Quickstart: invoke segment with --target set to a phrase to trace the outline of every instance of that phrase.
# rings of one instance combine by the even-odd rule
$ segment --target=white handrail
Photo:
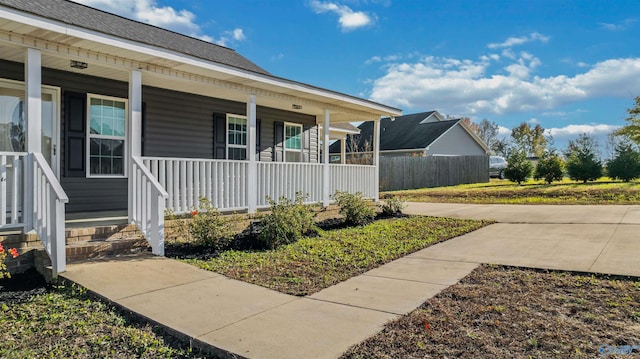
[[[155,177],[144,164],[140,158],[132,156],[132,166],[133,186],[130,190],[130,194],[133,198],[132,218],[134,223],[138,226],[145,237],[152,247],[152,253],[158,255],[164,256],[164,220],[165,202],[169,195],[160,184]]]
[[[65,204],[69,201],[68,197],[62,188],[56,177],[41,153],[30,153],[29,160],[33,177],[33,226],[51,259],[53,275],[55,276],[60,273],[66,271]]]

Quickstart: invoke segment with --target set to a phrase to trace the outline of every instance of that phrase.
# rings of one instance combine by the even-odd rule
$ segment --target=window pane
[[[285,149],[301,149],[301,127],[299,126],[285,125]]]
[[[24,113],[24,91],[5,88],[0,88],[0,151],[22,152],[25,148],[25,143],[26,125]]]
[[[229,145],[246,145],[246,138],[247,134],[246,123],[246,119],[231,117],[229,117],[228,120],[227,136]]]
[[[93,138],[90,142],[90,174],[101,175],[124,175],[124,140],[98,139]]]
[[[246,149],[242,148],[229,148],[229,152],[228,152],[230,161],[231,160],[246,160]]]
[[[287,162],[301,162],[301,152],[297,151],[286,151],[285,160]]]
[[[125,103],[121,101],[105,100],[95,98],[91,98],[90,103],[90,119],[89,123],[90,129],[90,134],[125,137],[126,135],[126,118]]]

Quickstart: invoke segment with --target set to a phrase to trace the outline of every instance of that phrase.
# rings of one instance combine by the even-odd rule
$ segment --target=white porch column
[[[330,125],[330,111],[327,109],[324,110],[323,129],[323,137],[322,135],[323,143],[323,206],[325,207],[329,206],[330,198],[331,195],[330,190],[330,170],[329,157]]]
[[[250,95],[247,105],[247,112],[248,132],[247,130],[248,154],[247,185],[247,191],[248,213],[255,213],[257,209],[258,185],[256,154],[256,141],[257,131],[256,108],[256,95]]]
[[[141,157],[141,147],[142,133],[141,129],[142,115],[142,73],[138,70],[131,70],[129,78],[128,114],[129,120],[128,129],[129,134],[128,157],[128,217],[129,223],[133,223],[134,217],[135,203],[134,199],[138,190],[135,185],[134,181],[133,164],[132,157]]]
[[[42,139],[41,135],[42,127],[42,100],[41,96],[42,92],[41,57],[41,50],[30,48],[25,52],[25,106],[26,128],[26,152],[33,153],[40,153],[42,150]],[[31,154],[27,159],[24,169],[24,189],[23,218],[26,228],[24,230],[29,231],[34,228],[34,220],[33,213],[35,184],[34,181],[34,158]]]
[[[340,139],[341,151],[341,164],[346,164],[346,137]]]
[[[379,179],[380,163],[379,159],[380,141],[380,119],[374,120],[374,133],[373,156],[373,164],[375,167],[375,174],[374,178],[375,188],[375,195],[374,200],[377,202],[379,199]]]

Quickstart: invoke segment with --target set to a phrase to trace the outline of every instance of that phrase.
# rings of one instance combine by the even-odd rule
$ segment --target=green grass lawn
[[[415,251],[477,229],[491,222],[429,217],[407,217],[379,220],[366,226],[324,231],[320,230],[318,236],[304,239],[275,250],[250,252],[244,251],[227,251],[218,257],[207,260],[189,259],[184,261],[201,268],[217,272],[232,278],[252,283],[292,295],[308,295],[345,280]]]
[[[603,179],[585,184],[566,179],[561,182],[555,182],[549,185],[541,181],[528,181],[520,185],[506,180],[492,180],[487,183],[483,183],[424,189],[385,192],[381,194],[382,199],[386,196],[400,196],[404,201],[425,202],[456,203],[507,204],[577,204],[582,205],[595,204],[599,205],[614,204],[640,204],[640,181],[625,183]]]
[[[47,292],[33,295],[20,302],[4,302],[0,299],[0,358],[195,358],[206,356],[192,352],[185,344],[165,336],[155,328],[148,325],[137,323],[100,300],[96,300],[87,295],[86,290],[67,286],[59,286]]]

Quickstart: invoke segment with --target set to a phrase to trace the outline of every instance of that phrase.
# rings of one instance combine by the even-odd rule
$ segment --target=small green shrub
[[[527,160],[526,153],[522,150],[515,150],[507,159],[507,165],[503,172],[505,177],[506,178],[511,181],[520,184],[528,178],[532,174],[533,168],[531,162]]]
[[[391,197],[384,200],[384,203],[379,206],[383,214],[387,216],[396,216],[401,214],[406,205],[399,197]]]
[[[560,157],[556,153],[550,152],[552,153],[545,153],[539,160],[536,166],[534,177],[537,181],[539,179],[543,179],[546,183],[550,184],[554,181],[562,181],[564,174],[564,163]]]
[[[205,198],[201,198],[199,202],[199,209],[191,212],[191,219],[188,223],[187,233],[195,240],[216,250],[220,250],[228,248],[232,242],[234,237],[234,233],[228,219],[224,216],[215,208],[211,204],[209,200]]]
[[[346,222],[353,225],[364,225],[372,222],[376,214],[375,210],[372,207],[368,206],[361,192],[353,194],[346,192],[335,191],[337,192],[332,196],[340,207],[339,213],[344,216]]]
[[[608,162],[607,166],[607,170],[609,177],[627,182],[640,177],[640,152],[627,143],[618,145],[615,149],[615,157]]]
[[[315,224],[315,213],[310,206],[304,205],[305,196],[298,192],[294,201],[282,196],[277,202],[270,198],[268,198],[271,213],[267,215],[261,220],[259,229],[258,240],[268,248],[274,249],[283,245],[293,243],[299,240],[304,236],[313,232]]]

